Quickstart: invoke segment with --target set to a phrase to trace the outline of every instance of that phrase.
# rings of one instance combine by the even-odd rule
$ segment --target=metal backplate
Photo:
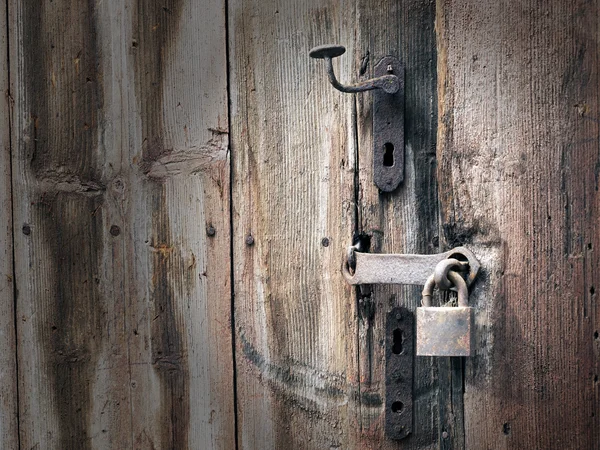
[[[473,356],[473,334],[474,308],[470,307],[417,307],[417,356]]]
[[[391,439],[402,439],[406,437],[412,432],[413,420],[413,372],[414,350],[414,313],[408,309],[403,307],[395,307],[386,317],[386,385],[385,408],[385,432],[387,437]]]
[[[374,147],[373,164],[374,182],[381,191],[390,192],[397,188],[404,179],[404,67],[398,59],[389,56],[381,59],[375,67],[375,77],[393,74],[398,77],[400,86],[398,92],[389,94],[380,89],[373,91],[373,143]]]

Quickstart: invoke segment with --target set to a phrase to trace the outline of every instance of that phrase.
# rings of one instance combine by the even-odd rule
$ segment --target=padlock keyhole
[[[395,354],[401,354],[403,350],[403,345],[402,345],[404,338],[402,331],[403,330],[397,329],[396,328],[393,332],[393,339],[392,352]]]

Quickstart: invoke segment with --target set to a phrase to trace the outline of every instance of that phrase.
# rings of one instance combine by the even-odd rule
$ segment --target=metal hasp
[[[385,435],[392,439],[404,439],[412,432],[413,420],[413,375],[414,353],[414,313],[405,307],[395,307],[386,316],[386,335],[385,352],[386,356],[385,375],[386,382],[385,405]]]
[[[474,280],[480,268],[479,262],[471,251],[464,247],[458,247],[443,253],[426,255],[404,254],[377,254],[354,251],[352,257],[355,267],[351,268],[346,264],[343,269],[343,273],[347,282],[352,285],[369,284],[390,284],[425,285],[431,274],[435,272],[437,266],[441,261],[451,258],[468,263],[468,273],[466,277],[466,282],[469,286]]]
[[[395,307],[386,315],[386,354],[385,434],[392,439],[403,439],[412,432],[413,420],[413,368],[415,355],[455,355],[466,356],[471,355],[474,320],[474,309],[467,307],[468,297],[467,285],[473,282],[480,268],[479,262],[471,251],[463,247],[458,247],[443,253],[430,255],[400,254],[375,254],[360,252],[362,245],[360,241],[348,249],[347,261],[343,268],[343,273],[347,282],[352,285],[371,284],[393,284],[424,285],[422,307],[417,308],[415,328],[415,316],[412,311],[404,307]],[[431,308],[431,291],[435,285],[442,289],[454,289],[459,292],[459,308]]]
[[[382,58],[375,66],[375,78],[354,84],[346,85],[340,83],[335,75],[333,66],[332,59],[345,53],[346,49],[342,46],[336,45],[321,45],[312,49],[308,54],[313,58],[324,59],[330,83],[337,89],[346,93],[356,93],[374,89],[373,110],[373,170],[374,182],[381,191],[390,192],[396,189],[403,180],[404,176],[404,68],[401,62],[396,58],[389,56]]]

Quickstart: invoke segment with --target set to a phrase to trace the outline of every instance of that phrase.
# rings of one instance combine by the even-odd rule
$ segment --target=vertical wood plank
[[[600,437],[599,393],[600,353],[597,276],[600,265],[598,171],[600,161],[598,84],[599,6],[597,1],[532,1],[484,3],[457,1],[438,2],[438,17],[440,122],[438,156],[444,239],[449,245],[470,244],[481,259],[484,270],[471,295],[477,318],[477,355],[467,361],[464,404],[466,448],[597,448]]]
[[[437,109],[436,84],[435,5],[433,1],[409,0],[400,2],[383,0],[357,1],[358,19],[356,23],[357,43],[354,72],[366,79],[374,76],[374,67],[382,57],[390,55],[402,60],[405,66],[405,118],[404,122],[405,152],[404,182],[392,193],[380,193],[373,180],[372,94],[357,94],[359,159],[358,196],[358,230],[371,237],[371,253],[437,253],[439,249],[438,210],[435,149],[436,143]],[[365,448],[438,448],[440,415],[438,410],[441,399],[438,387],[438,361],[434,358],[416,357],[414,361],[414,422],[412,435],[401,441],[390,440],[385,434],[385,404],[360,404],[360,441]],[[395,306],[404,306],[413,311],[419,305],[421,288],[417,286],[394,286],[377,285],[360,298],[359,363],[361,390],[385,399],[385,321],[387,313]]]
[[[9,84],[9,62],[8,57],[9,35],[6,2],[1,2],[0,7],[0,21],[2,25],[0,33],[0,181],[0,284],[0,448],[18,448],[17,395],[16,347],[14,315],[15,292],[13,274],[13,256],[11,164],[10,120],[12,101],[12,95]]]
[[[24,3],[15,0],[11,4],[11,21],[13,25],[11,59],[12,91],[21,93],[15,99],[15,119],[13,125],[13,171],[15,196],[15,274],[18,292],[17,301],[21,440],[22,447],[67,448],[71,447],[90,448],[96,440],[109,436],[119,442],[128,442],[129,411],[114,404],[128,402],[127,383],[103,396],[94,396],[94,384],[98,367],[109,370],[127,365],[126,351],[104,355],[102,349],[116,341],[125,342],[123,318],[118,314],[119,299],[102,292],[118,281],[120,275],[112,270],[112,264],[103,264],[103,251],[113,245],[105,223],[106,211],[103,207],[106,184],[102,165],[103,147],[99,144],[103,131],[106,100],[103,96],[98,35],[93,9],[80,2]],[[99,401],[107,414],[97,418],[98,423],[104,422],[110,433],[98,430],[92,413],[96,406],[95,401]]]
[[[173,1],[162,3],[135,1],[131,6],[132,33],[127,37],[134,76],[130,89],[130,110],[134,119],[128,129],[132,140],[129,155],[137,169],[128,173],[131,192],[130,216],[135,218],[130,229],[133,245],[127,249],[127,257],[142,283],[131,284],[127,287],[136,301],[129,304],[129,321],[134,327],[130,339],[132,394],[133,436],[135,448],[234,448],[233,383],[231,320],[228,127],[227,106],[227,75],[224,2],[214,1],[199,7],[192,1]],[[207,229],[214,228],[214,236],[208,236]]]
[[[342,79],[348,79],[353,53],[353,6],[344,2],[236,1],[229,2],[233,177],[233,222],[236,352],[240,449],[322,448],[350,448],[354,443],[356,397],[360,394],[355,376],[355,301],[341,274],[342,262],[354,228],[354,145],[352,131],[352,96],[335,91],[327,82],[323,62],[309,59],[308,52],[313,46],[331,42],[345,45],[349,52],[335,65]]]
[[[22,93],[16,101],[13,129],[16,243],[15,247],[20,378],[21,442],[24,448],[232,448],[234,441],[231,332],[230,328],[229,181],[227,142],[226,57],[224,4],[215,0],[200,10],[190,2],[87,2],[62,1],[31,3],[12,0],[11,90]],[[209,225],[217,231],[207,237]]]

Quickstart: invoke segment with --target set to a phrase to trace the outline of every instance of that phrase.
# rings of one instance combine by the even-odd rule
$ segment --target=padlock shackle
[[[431,298],[435,285],[435,279],[434,275],[432,275],[427,279],[422,292],[422,301],[421,299],[422,306],[426,307],[430,307],[431,305]]]
[[[458,293],[458,307],[468,307],[468,289],[465,281],[456,271],[448,271],[448,278],[457,289]],[[431,307],[431,299],[436,282],[435,281],[435,273],[427,279],[422,292],[422,298],[421,302],[423,307]]]
[[[468,307],[468,289],[465,281],[457,272],[453,271],[448,271],[448,278],[454,285],[457,289],[458,293],[458,307]]]
[[[467,261],[460,261],[454,258],[449,258],[441,261],[437,264],[434,273],[435,282],[439,289],[446,290],[450,289],[453,285],[447,275],[450,270],[459,271],[464,271],[469,265]]]

